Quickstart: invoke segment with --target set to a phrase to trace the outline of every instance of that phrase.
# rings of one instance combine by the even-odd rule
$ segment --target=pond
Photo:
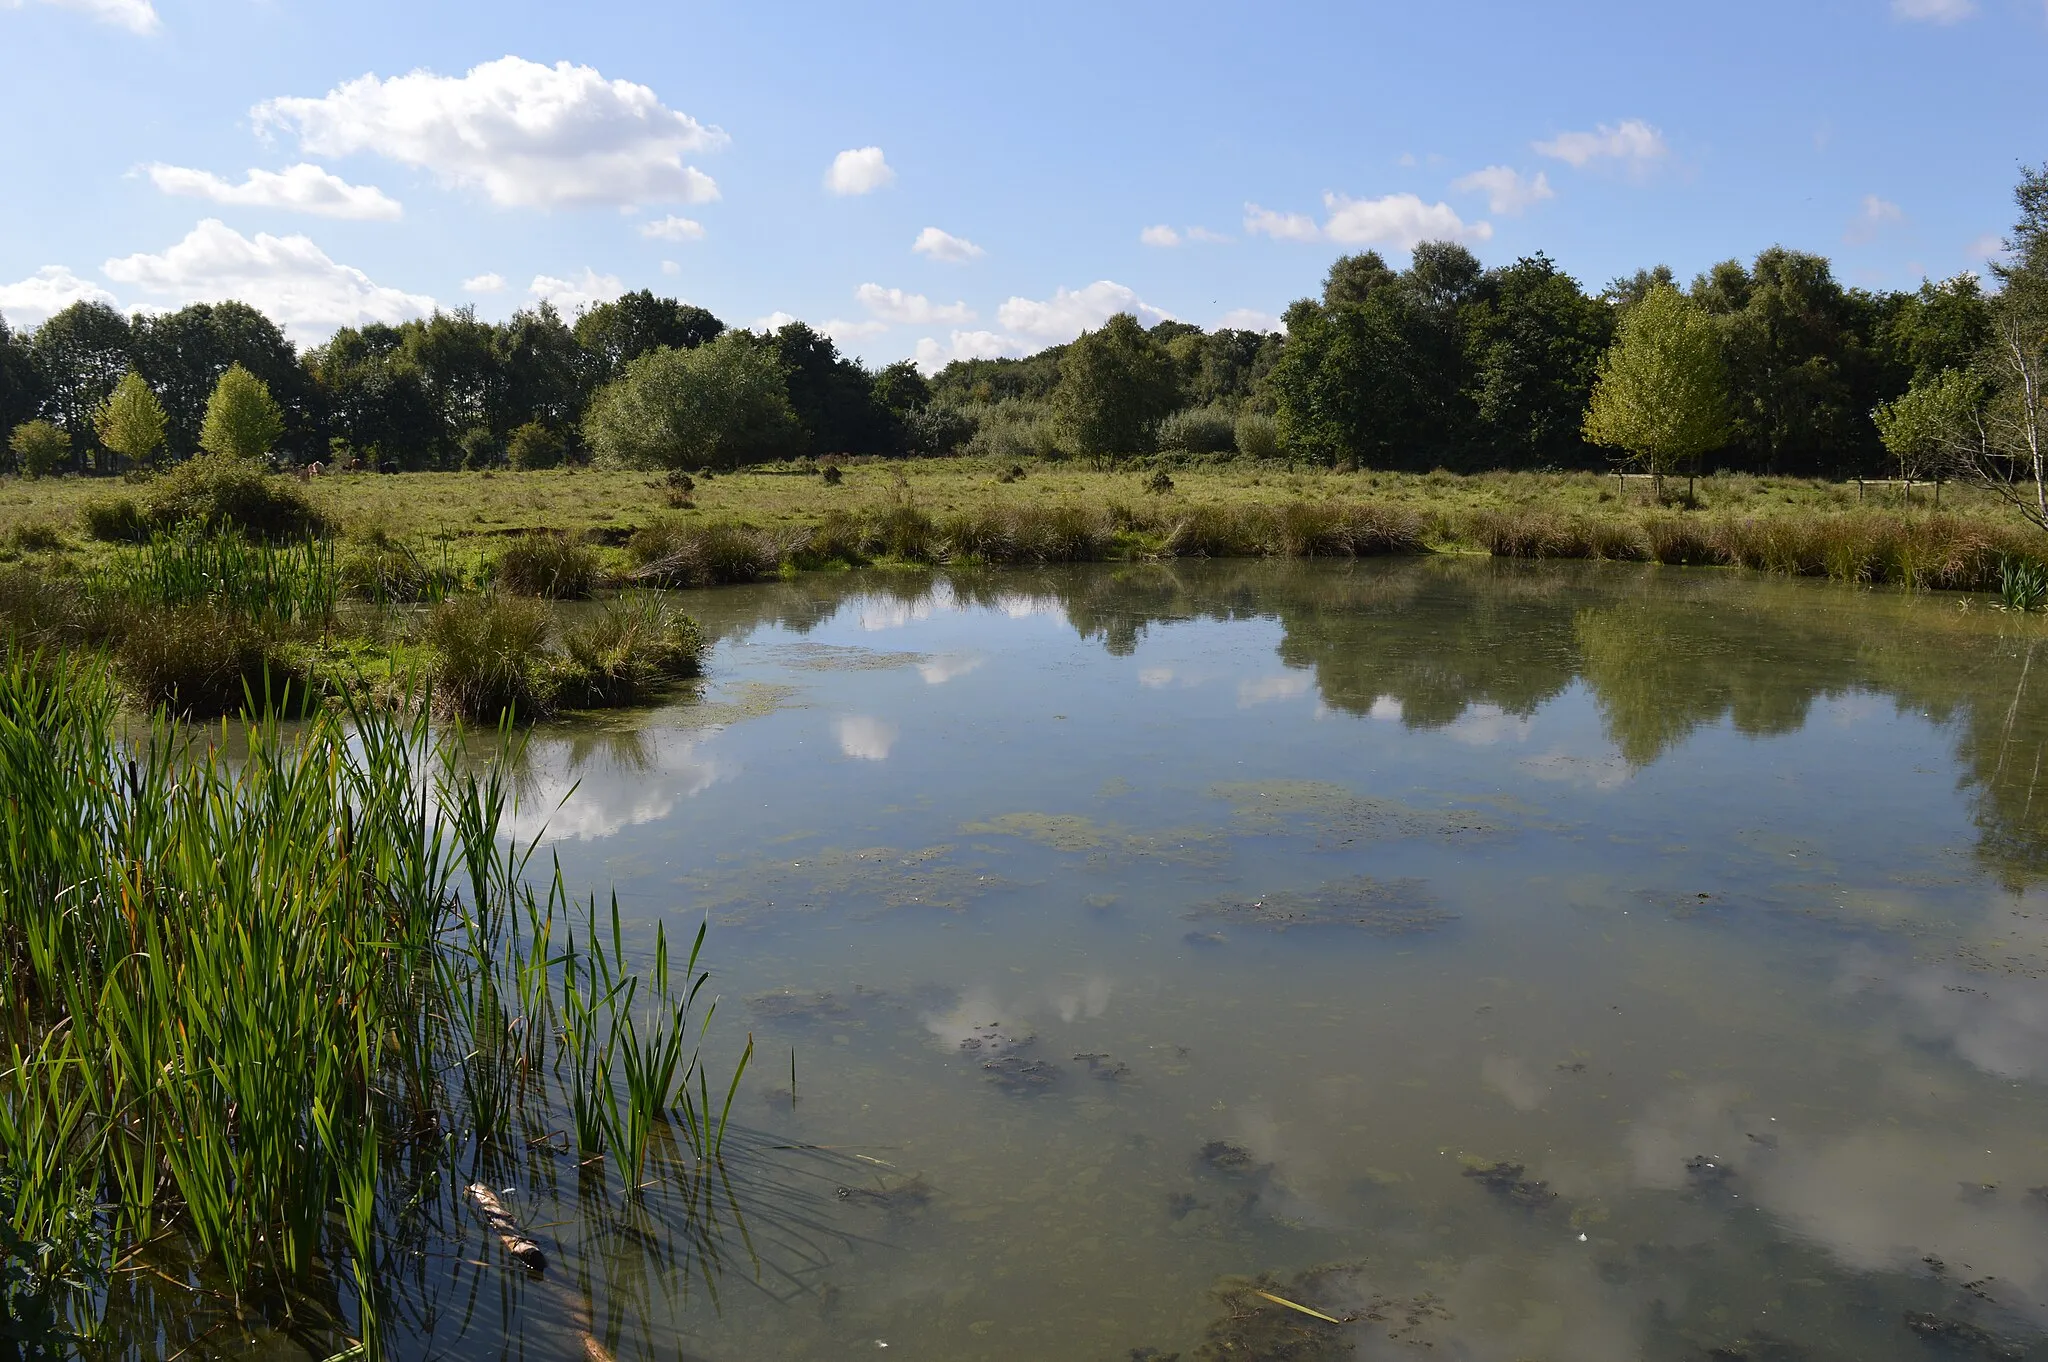
[[[2027,1357],[2048,1343],[2048,795],[2048,631],[1974,602],[1680,569],[1435,560],[1072,568],[1039,573],[822,575],[684,597],[716,643],[701,697],[609,727],[544,730],[527,755],[519,824],[576,884],[616,885],[630,938],[710,922],[715,1055],[757,1043],[733,1109],[753,1166],[714,1266],[659,1205],[640,1229],[600,1228],[567,1187],[508,1185],[507,1200],[561,1263],[546,1291],[510,1272],[482,1233],[421,1276],[405,1354],[478,1357],[575,1355],[578,1315],[620,1357],[989,1359],[1344,1358],[1603,1359]]]

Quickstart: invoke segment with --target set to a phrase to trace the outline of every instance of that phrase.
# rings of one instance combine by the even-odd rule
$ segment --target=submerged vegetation
[[[24,1348],[92,1335],[108,1303],[106,1283],[117,1262],[165,1265],[252,1310],[285,1310],[330,1353],[354,1344],[377,1356],[380,1287],[391,1240],[407,1217],[475,1174],[534,1159],[557,1101],[574,1110],[576,1176],[611,1183],[629,1200],[714,1174],[740,1069],[712,1074],[703,1059],[702,934],[678,960],[657,928],[647,972],[636,972],[616,911],[573,902],[560,878],[529,875],[528,852],[498,836],[509,809],[507,750],[478,767],[464,760],[460,739],[386,707],[319,715],[295,734],[266,721],[242,729],[239,757],[159,722],[132,743],[115,738],[114,694],[92,667],[15,654],[0,672],[0,780],[8,806],[0,843],[0,960],[8,1001],[0,1017],[0,1215],[9,1327],[41,1330]]]

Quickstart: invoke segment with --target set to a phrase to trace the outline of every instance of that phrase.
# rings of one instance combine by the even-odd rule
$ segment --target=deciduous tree
[[[167,425],[165,409],[148,383],[135,370],[130,370],[94,411],[94,427],[100,443],[105,447],[137,464],[147,462],[163,444]]]
[[[1718,336],[1712,320],[1674,288],[1659,286],[1621,318],[1617,340],[1602,359],[1583,429],[1588,441],[1620,449],[1653,476],[1654,490],[1661,497],[1663,478],[1675,467],[1726,444],[1733,430],[1728,409],[1727,383]]]
[[[283,414],[263,381],[237,362],[220,376],[208,401],[200,436],[200,447],[210,453],[232,457],[256,457],[271,452],[284,429]]]

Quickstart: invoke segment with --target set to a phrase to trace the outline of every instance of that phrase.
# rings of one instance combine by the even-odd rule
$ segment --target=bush
[[[141,508],[133,498],[122,496],[89,499],[81,508],[81,521],[87,537],[101,542],[130,543],[145,542],[150,536],[150,526]]]
[[[1259,413],[1247,413],[1238,417],[1234,430],[1234,446],[1240,455],[1251,459],[1266,460],[1279,457],[1282,451],[1282,442],[1278,425],[1272,416]]]
[[[981,424],[971,412],[947,404],[935,403],[909,413],[902,422],[906,450],[916,455],[933,457],[953,455],[971,442]]]
[[[963,447],[967,454],[1005,464],[1035,459],[1058,460],[1066,456],[1066,444],[1058,424],[1041,405],[1018,399],[1006,399],[987,409],[973,434]]]
[[[519,470],[554,468],[562,462],[568,444],[561,435],[536,422],[528,422],[515,430],[508,441],[506,453],[510,467]]]
[[[438,703],[445,711],[467,719],[494,722],[509,712],[517,720],[531,721],[550,712],[553,700],[547,644],[550,631],[549,609],[535,600],[492,595],[456,598],[441,604],[428,616],[422,639],[432,651],[430,671]]]
[[[39,419],[26,422],[16,427],[10,435],[9,447],[22,473],[27,477],[36,478],[55,473],[69,456],[71,443],[69,434],[51,422]]]
[[[1160,450],[1192,454],[1227,454],[1237,451],[1236,423],[1228,412],[1216,407],[1186,409],[1169,415],[1160,422],[1156,442]]]
[[[202,455],[183,463],[156,482],[145,512],[151,526],[164,529],[191,523],[211,530],[232,529],[272,542],[308,538],[327,531],[328,523],[299,488],[268,475],[256,461],[225,455]]]
[[[608,603],[595,617],[563,631],[563,655],[554,662],[556,701],[571,708],[598,708],[642,703],[666,685],[700,674],[702,636],[694,620],[652,596],[633,601],[621,600]]]
[[[249,617],[204,604],[150,612],[129,621],[115,652],[116,669],[138,702],[151,709],[160,706],[181,717],[206,718],[241,712],[252,697],[257,705],[284,705],[289,695],[302,689],[299,676],[279,658],[265,633]]]
[[[494,579],[500,588],[518,595],[558,599],[587,599],[602,575],[598,559],[593,551],[558,534],[533,533],[519,538],[502,551],[495,562]]]

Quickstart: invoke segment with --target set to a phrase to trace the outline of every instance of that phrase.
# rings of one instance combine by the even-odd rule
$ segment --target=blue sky
[[[650,5],[261,0],[0,0],[0,311],[19,327],[80,296],[151,309],[242,296],[314,342],[339,325],[470,303],[492,318],[548,296],[564,308],[643,286],[703,305],[735,325],[800,316],[869,361],[1030,352],[1124,309],[1200,323],[1268,324],[1342,253],[1374,246],[1399,265],[1415,238],[1458,236],[1491,264],[1542,249],[1588,285],[1662,261],[1682,274],[1777,243],[1829,254],[1846,283],[1895,288],[1980,267],[2007,224],[2018,163],[2048,161],[2048,4],[2041,0],[1791,0],[1778,3],[1398,4]]]

